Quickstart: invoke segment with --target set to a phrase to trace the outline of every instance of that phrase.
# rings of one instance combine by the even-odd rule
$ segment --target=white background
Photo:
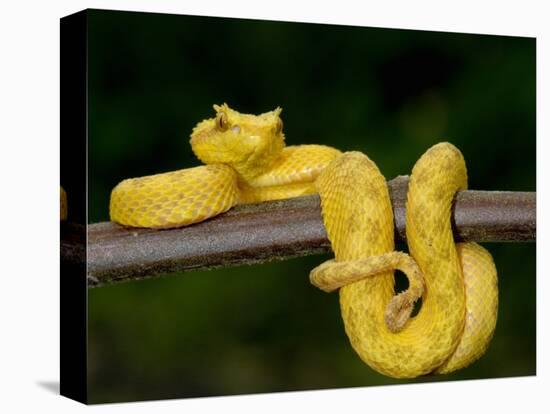
[[[548,326],[549,305],[548,245],[548,224],[544,219],[548,198],[546,174],[549,170],[546,160],[549,134],[550,16],[543,0],[514,2],[498,1],[362,1],[308,2],[210,1],[204,0],[182,1],[88,1],[2,1],[0,16],[0,198],[0,273],[0,412],[111,412],[254,412],[380,412],[540,412],[549,407]],[[321,391],[105,405],[87,407],[59,396],[55,390],[59,380],[59,263],[58,254],[59,226],[59,18],[87,7],[295,21],[348,24],[368,26],[515,35],[537,37],[538,206],[537,377]],[[523,277],[519,274],[505,277]]]

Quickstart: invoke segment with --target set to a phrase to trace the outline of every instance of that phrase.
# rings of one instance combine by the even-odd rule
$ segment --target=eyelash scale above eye
[[[282,119],[279,118],[278,120],[276,129],[277,133],[278,133],[282,132],[283,128],[283,123]]]
[[[226,112],[219,112],[216,118],[216,124],[219,129],[223,131],[228,129],[229,124],[228,122],[227,115],[224,113]]]

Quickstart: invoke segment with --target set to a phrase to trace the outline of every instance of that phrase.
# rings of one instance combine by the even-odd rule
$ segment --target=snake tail
[[[466,165],[460,151],[450,143],[441,143],[428,150],[415,165],[410,179],[406,215],[407,240],[410,254],[421,270],[405,269],[409,280],[409,291],[395,295],[393,269],[400,268],[394,256],[393,214],[386,181],[374,163],[365,154],[354,152],[346,153],[332,162],[320,175],[317,181],[324,223],[336,257],[311,273],[311,279],[330,290],[340,287],[340,306],[346,332],[355,351],[364,362],[382,374],[398,378],[411,378],[430,373],[446,373],[468,365],[484,353],[492,336],[496,322],[497,307],[496,270],[490,254],[475,243],[455,244],[451,226],[451,209],[456,192],[467,187]],[[417,316],[410,317],[411,305],[421,294],[422,304]]]

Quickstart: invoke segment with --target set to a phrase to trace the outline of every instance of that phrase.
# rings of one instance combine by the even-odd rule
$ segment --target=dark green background
[[[469,167],[470,189],[535,191],[535,39],[198,17],[119,12],[91,11],[89,22],[89,223],[108,220],[109,191],[122,179],[198,165],[187,140],[194,124],[213,114],[212,104],[225,102],[241,112],[260,113],[282,105],[287,144],[317,143],[368,153],[388,179],[409,172],[416,160],[429,146],[446,139],[461,148]],[[535,244],[506,243],[486,245],[494,255],[500,278],[500,312],[495,337],[486,355],[470,367],[451,375],[425,377],[411,381],[395,380],[382,376],[362,363],[347,341],[339,312],[338,294],[325,294],[308,284],[308,271],[329,256],[306,257],[277,263],[193,273],[122,284],[89,290],[89,401],[102,402],[374,385],[412,382],[535,375]]]

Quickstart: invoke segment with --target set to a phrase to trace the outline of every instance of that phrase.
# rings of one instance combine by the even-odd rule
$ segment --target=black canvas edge
[[[87,184],[87,36],[88,12],[85,10],[60,19],[60,173],[61,185],[67,193],[68,209],[68,220],[60,223],[61,250],[65,239],[77,240],[80,254],[78,260],[73,259],[69,260],[62,255],[60,261],[60,394],[85,404],[88,400],[87,383],[87,291],[86,268]]]

